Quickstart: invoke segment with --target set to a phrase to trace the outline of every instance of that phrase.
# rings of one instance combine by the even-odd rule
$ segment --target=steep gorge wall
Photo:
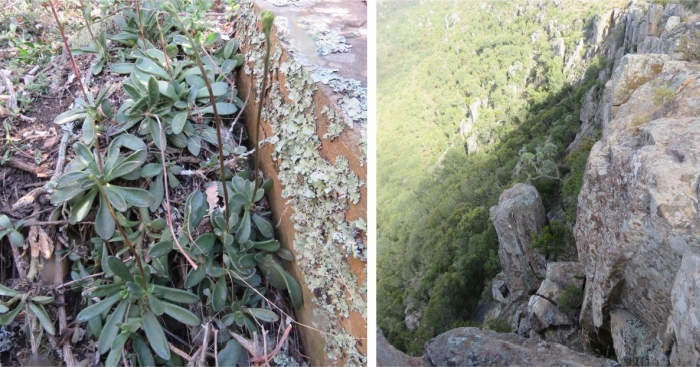
[[[698,299],[679,298],[687,291],[677,287],[698,282],[697,272],[689,274],[680,266],[700,255],[700,121],[697,117],[700,112],[700,65],[694,62],[676,61],[682,56],[673,52],[680,36],[689,34],[697,29],[696,23],[684,24],[679,19],[686,16],[678,5],[663,7],[651,5],[642,19],[639,12],[628,13],[627,17],[640,27],[626,27],[623,49],[617,51],[612,78],[606,85],[600,105],[602,137],[591,150],[580,196],[575,234],[580,259],[585,265],[587,281],[580,318],[583,325],[593,330],[606,330],[612,333],[620,362],[626,365],[696,364],[700,355],[696,341],[699,328]],[[688,325],[673,320],[693,320]],[[619,55],[634,50],[633,54]]]

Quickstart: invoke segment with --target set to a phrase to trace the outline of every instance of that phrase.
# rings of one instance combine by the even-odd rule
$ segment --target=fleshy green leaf
[[[110,66],[111,71],[118,74],[131,74],[135,65],[132,63],[111,63]]]
[[[207,254],[211,251],[216,238],[216,236],[212,233],[204,233],[196,239],[194,244],[190,246],[190,251],[192,255],[198,255]]]
[[[224,52],[223,56],[225,59],[229,59],[237,52],[239,45],[238,40],[234,38],[228,41],[224,47]]]
[[[256,249],[271,252],[275,252],[279,250],[280,248],[280,243],[276,240],[270,240],[266,241],[260,242],[255,242],[255,243],[253,247]]]
[[[166,299],[170,301],[189,304],[199,301],[199,297],[195,294],[185,290],[177,289],[158,285],[154,285],[154,293],[161,296]]]
[[[187,288],[192,288],[199,284],[206,276],[206,274],[204,266],[199,266],[196,270],[192,268],[186,277],[184,287]]]
[[[217,102],[216,104],[218,115],[227,115],[234,114],[238,109],[234,104],[226,102]],[[204,114],[213,114],[213,108],[210,104],[209,106],[204,107],[199,111]]]
[[[23,248],[25,243],[24,238],[22,234],[16,230],[12,230],[9,235],[9,239],[12,244],[17,247]]]
[[[164,198],[164,182],[162,174],[154,178],[148,191],[153,196],[155,200],[153,204],[148,208],[153,212],[160,206]]]
[[[22,311],[24,303],[24,299],[22,299],[22,301],[11,311],[7,313],[0,315],[0,325],[4,325],[5,326],[11,324],[19,313]]]
[[[114,233],[116,225],[109,212],[109,210],[105,201],[104,202],[105,198],[100,197],[100,203],[96,217],[95,222],[95,229],[100,237],[103,239],[108,240],[111,238]]]
[[[154,314],[158,315],[159,316],[163,314],[164,310],[164,302],[160,300],[152,294],[148,294],[148,298],[150,307]]]
[[[153,107],[157,105],[159,101],[160,93],[158,83],[155,77],[151,76],[149,79],[148,86],[149,106]]]
[[[251,222],[250,213],[247,209],[243,216],[240,224],[238,229],[236,233],[236,240],[240,243],[246,242],[250,238],[251,230]]]
[[[113,189],[117,186],[106,185],[102,188],[109,201],[115,210],[122,212],[126,211],[128,207],[124,198],[120,194],[120,193]]]
[[[35,315],[46,332],[51,335],[55,335],[55,327],[51,319],[46,312],[43,307],[32,302],[30,302],[27,304],[30,311]]]
[[[107,263],[110,271],[124,280],[128,280],[133,281],[133,278],[128,268],[123,262],[122,260],[114,256],[108,256]]]
[[[165,240],[157,243],[150,248],[148,253],[150,257],[158,257],[169,254],[173,249],[173,241],[169,240]]]
[[[147,157],[147,152],[144,150],[138,150],[129,156],[112,170],[106,173],[105,179],[108,181],[121,177],[141,168]]]
[[[243,349],[241,345],[234,339],[229,339],[226,344],[224,348],[220,350],[217,356],[219,365],[222,366],[236,366],[241,356]]]
[[[302,289],[297,281],[289,274],[285,272],[284,275],[285,282],[293,305],[296,310],[300,309],[303,303]]]
[[[6,296],[13,297],[19,294],[21,293],[17,291],[9,288],[3,285],[0,285],[0,296]]]
[[[111,347],[111,345],[119,330],[117,323],[125,322],[124,317],[129,302],[126,300],[122,300],[111,315],[108,316],[105,324],[98,340],[98,350],[100,354],[106,353]],[[120,297],[120,294],[116,295]]]
[[[276,322],[279,318],[277,314],[270,310],[265,309],[261,308],[250,308],[246,310],[252,315],[252,316],[261,321],[266,322]]]
[[[92,117],[88,116],[83,123],[82,127],[82,131],[83,135],[82,140],[84,144],[89,145],[92,143],[95,138],[95,126],[94,121]]]
[[[144,58],[139,58],[135,64],[136,68],[142,71],[159,77],[163,79],[171,79],[167,72],[156,63],[150,59]]]
[[[215,97],[223,95],[229,90],[229,85],[224,82],[214,82],[216,83],[211,83],[212,91]],[[206,86],[198,89],[196,98],[200,98],[209,97],[208,89]],[[220,108],[220,103],[217,103],[217,109],[220,114],[225,114],[218,110]],[[212,111],[211,113],[213,113],[213,109]]]
[[[170,360],[170,352],[166,338],[161,325],[159,323],[156,317],[152,312],[148,311],[142,317],[143,328],[151,347],[158,356],[166,360]]]
[[[54,123],[59,124],[64,124],[73,121],[86,118],[89,115],[85,109],[73,109],[60,114],[54,119]]]
[[[170,316],[176,320],[187,325],[192,326],[199,326],[201,323],[199,319],[195,314],[188,310],[182,307],[173,304],[168,302],[162,302],[164,307],[164,313]]]
[[[48,296],[34,296],[29,299],[32,301],[32,302],[40,304],[49,304],[54,301],[54,297]]]
[[[133,347],[138,359],[139,365],[144,367],[148,367],[155,366],[155,361],[148,344],[139,338],[132,338]]]
[[[186,226],[185,231],[189,232],[197,227],[208,211],[208,205],[202,192],[198,190],[196,190],[189,195],[186,201],[185,207],[184,222]]]
[[[109,189],[116,193],[121,197],[128,203],[134,206],[139,207],[148,207],[154,204],[155,198],[147,191],[143,189],[130,187],[126,187],[114,186],[107,184],[104,189],[110,188]]]
[[[188,115],[187,111],[183,111],[176,114],[171,123],[171,127],[173,131],[174,134],[179,134],[183,129]]]
[[[212,304],[213,310],[217,312],[221,310],[225,306],[227,298],[226,280],[224,277],[220,277],[214,287],[212,293]]]
[[[253,221],[260,232],[264,237],[268,238],[272,238],[273,234],[273,226],[267,219],[255,213],[252,216]]]
[[[93,188],[71,208],[69,220],[69,223],[74,224],[83,220],[87,215],[90,211],[95,198],[98,192],[97,188]]]
[[[80,311],[76,317],[77,322],[85,322],[94,317],[97,317],[105,311],[110,309],[113,305],[121,299],[121,294],[118,293],[111,296]]]
[[[141,168],[141,172],[140,173],[142,178],[148,178],[153,177],[161,173],[162,173],[163,169],[162,165],[159,163],[148,163]]]

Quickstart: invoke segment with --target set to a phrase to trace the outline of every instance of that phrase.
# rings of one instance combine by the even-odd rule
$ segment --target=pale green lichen
[[[332,141],[341,135],[344,129],[343,123],[340,117],[335,109],[324,106],[321,113],[326,114],[329,123],[328,126],[327,133],[323,137]]]
[[[274,145],[273,158],[278,163],[278,177],[282,185],[282,195],[294,212],[292,219],[296,233],[293,244],[297,257],[297,262],[309,290],[316,296],[313,300],[317,310],[323,310],[324,325],[314,325],[326,332],[326,352],[330,360],[347,359],[347,365],[363,365],[367,363],[366,356],[357,350],[357,338],[342,328],[342,319],[349,317],[351,311],[359,312],[366,320],[366,283],[357,286],[357,276],[351,272],[347,259],[351,256],[366,261],[366,246],[362,232],[367,228],[364,219],[348,222],[345,217],[350,204],[360,201],[360,187],[366,184],[350,169],[348,159],[339,155],[332,165],[320,152],[321,140],[317,133],[314,112],[313,94],[317,92],[316,81],[302,64],[291,56],[281,63],[282,49],[276,45],[270,67],[272,79],[268,93],[268,100],[263,109],[263,118],[270,126],[273,134],[265,140]],[[245,73],[256,75],[255,92],[260,93],[263,68],[264,38],[255,24],[260,20],[253,10],[252,3],[248,0],[241,3],[236,24],[239,40],[246,51],[246,56],[252,67],[246,63]],[[366,120],[366,90],[359,82],[332,76],[327,80],[335,84],[334,91],[343,93],[338,109],[353,120]],[[340,134],[344,124],[337,118],[329,123],[334,125],[332,135]],[[365,134],[363,130],[361,146],[363,159]],[[284,84],[275,76],[284,74]],[[281,89],[287,92],[286,100]]]
[[[337,53],[348,52],[352,46],[347,43],[346,38],[340,34],[337,30],[328,28],[327,26],[321,23],[315,23],[311,24],[307,24],[308,30],[310,34],[317,52],[323,57],[332,53]]]

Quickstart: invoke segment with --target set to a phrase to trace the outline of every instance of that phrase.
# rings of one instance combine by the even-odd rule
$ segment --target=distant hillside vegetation
[[[623,9],[625,2],[541,1],[432,1],[380,2],[378,6],[377,46],[378,86],[378,323],[396,348],[419,355],[426,340],[451,328],[467,324],[484,292],[484,285],[500,271],[497,237],[490,220],[488,208],[497,202],[499,193],[514,183],[530,180],[542,195],[548,210],[557,205],[563,212],[557,231],[566,231],[573,224],[576,201],[590,142],[567,157],[566,150],[578,131],[581,100],[586,91],[597,84],[598,71],[608,62],[605,58],[588,56],[585,43],[590,35],[591,21],[595,15],[616,6]],[[405,315],[414,326],[413,331],[406,328]]]

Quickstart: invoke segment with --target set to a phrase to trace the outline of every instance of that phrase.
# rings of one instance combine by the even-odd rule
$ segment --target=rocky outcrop
[[[664,366],[668,365],[668,359],[663,353],[660,342],[655,339],[655,335],[650,331],[642,321],[625,309],[615,309],[610,314],[610,323],[613,340],[614,349],[618,360],[622,365],[631,366]]]
[[[490,212],[499,240],[499,258],[512,300],[533,293],[538,287],[545,275],[545,258],[530,246],[532,240],[545,224],[545,212],[540,195],[533,186],[525,184],[517,184],[500,195],[498,206],[491,207]]]
[[[700,254],[686,254],[683,259],[674,283],[672,294],[673,309],[668,321],[667,333],[664,337],[664,349],[670,352],[670,361],[672,365],[700,365]]]
[[[421,358],[411,357],[393,347],[385,337],[379,327],[377,327],[376,332],[377,339],[376,340],[376,350],[377,356],[376,365],[381,367],[384,366],[388,367],[393,366],[421,366]]]
[[[515,334],[499,334],[491,331],[474,328],[458,328],[439,335],[426,343],[424,359],[425,363],[437,366],[501,366],[518,365],[541,366],[620,366],[616,362],[609,360],[575,352],[562,345],[547,342],[537,339],[527,339]]]
[[[669,60],[657,76],[635,90],[629,91],[631,95],[627,103],[619,107],[613,120],[604,126],[603,137],[593,148],[590,155],[580,196],[575,233],[580,260],[585,264],[587,280],[581,322],[600,328],[603,324],[605,311],[613,304],[619,304],[637,316],[653,331],[662,328],[671,310],[671,290],[683,253],[700,253],[700,224],[698,183],[700,154],[700,117],[700,88],[696,81],[700,74],[700,65]],[[664,104],[654,103],[654,95],[663,87],[672,94]]]

